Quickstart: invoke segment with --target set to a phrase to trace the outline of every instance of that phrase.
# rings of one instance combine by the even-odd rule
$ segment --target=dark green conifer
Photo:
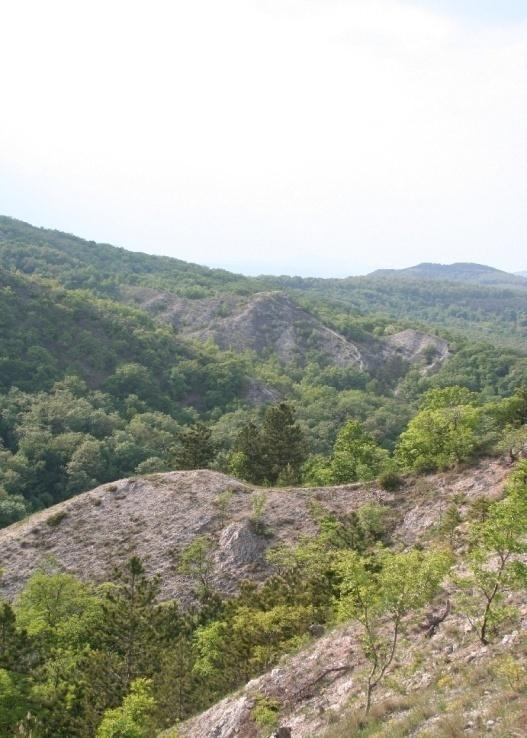
[[[214,444],[211,439],[211,430],[201,423],[198,423],[182,431],[179,437],[179,446],[176,450],[174,456],[174,464],[177,469],[187,470],[208,468],[214,456],[215,450]]]

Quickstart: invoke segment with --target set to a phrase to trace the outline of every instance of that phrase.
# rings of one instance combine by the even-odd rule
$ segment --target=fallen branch
[[[430,638],[436,633],[438,628],[444,621],[448,616],[450,612],[451,606],[450,600],[447,600],[446,606],[440,613],[436,614],[428,614],[426,623],[422,626],[425,631],[425,637]]]
[[[309,683],[305,685],[299,690],[293,694],[293,697],[297,697],[300,695],[316,686],[316,685],[326,677],[331,674],[341,674],[351,670],[352,667],[348,665],[344,666],[336,667],[326,669],[322,673],[318,675],[316,679]]]

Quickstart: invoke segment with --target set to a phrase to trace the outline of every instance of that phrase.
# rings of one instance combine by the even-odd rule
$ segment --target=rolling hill
[[[513,274],[489,266],[473,263],[456,263],[450,264],[422,263],[412,267],[401,269],[382,269],[374,271],[369,276],[375,278],[402,278],[466,283],[466,284],[523,289],[527,288],[527,281],[521,273]]]
[[[253,278],[187,263],[177,259],[143,254],[105,244],[99,244],[56,231],[38,228],[5,216],[0,216],[0,267],[54,279],[68,289],[88,289],[98,295],[127,303],[135,290],[141,303],[141,288],[186,299],[206,299],[224,296],[227,302],[234,297],[279,290],[302,302],[302,306],[312,313],[322,305],[361,316],[410,321],[409,327],[421,329],[451,329],[472,339],[481,340],[488,338],[500,345],[513,347],[527,353],[527,310],[524,291],[527,279],[479,264],[422,264],[403,270],[380,270],[368,276],[333,279],[264,276]]]

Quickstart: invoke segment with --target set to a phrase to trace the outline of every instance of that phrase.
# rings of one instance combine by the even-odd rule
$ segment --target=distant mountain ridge
[[[357,325],[366,320],[368,333],[380,327],[364,316],[372,315],[403,322],[402,328],[409,327],[431,333],[446,329],[452,329],[472,339],[492,341],[497,345],[527,351],[527,325],[526,278],[480,264],[456,264],[446,265],[425,263],[402,270],[379,270],[367,276],[328,279],[279,276],[250,277],[188,263],[175,258],[130,251],[107,244],[88,241],[59,231],[40,228],[6,216],[0,216],[0,268],[27,276],[54,280],[68,290],[88,290],[98,297],[133,304],[166,319],[174,304],[193,300],[195,310],[184,310],[186,320],[193,312],[200,323],[206,308],[218,304],[227,314],[240,298],[247,298],[252,307],[245,317],[252,321],[261,308],[259,294],[283,291],[300,307],[319,318],[329,329],[342,333],[342,321],[327,319],[335,311],[352,314]],[[226,314],[220,325],[196,325],[196,331],[211,330],[215,335],[209,337],[223,345],[222,334],[240,326],[229,326],[230,318]],[[346,338],[361,341],[365,330],[353,329],[345,334]],[[190,334],[190,325],[179,325],[176,330]],[[142,295],[142,291],[158,296],[152,301]],[[165,295],[168,304],[164,306],[160,295]],[[147,237],[145,248],[153,248]],[[298,335],[300,325],[293,330]]]
[[[57,279],[67,288],[86,288],[111,293],[111,287],[117,283],[148,284],[154,277],[176,291],[202,286],[217,292],[229,291],[233,288],[246,294],[263,291],[271,284],[289,280],[307,286],[315,282],[346,284],[350,280],[384,277],[396,277],[457,282],[487,286],[527,288],[527,271],[511,273],[489,266],[470,262],[447,264],[424,262],[402,269],[378,269],[361,278],[328,279],[272,276],[248,277],[221,269],[214,269],[180,260],[174,257],[154,255],[87,240],[56,230],[37,227],[23,221],[0,215],[0,264],[6,268]],[[105,280],[101,285],[102,274]],[[198,294],[189,294],[194,298]]]
[[[499,287],[527,288],[527,272],[513,274],[485,265],[474,263],[462,263],[444,264],[424,262],[411,267],[400,269],[380,269],[370,273],[367,277],[396,278],[405,278],[457,282]]]

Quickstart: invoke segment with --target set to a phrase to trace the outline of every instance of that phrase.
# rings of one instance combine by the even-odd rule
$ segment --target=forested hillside
[[[493,287],[400,276],[396,273],[389,277],[355,277],[339,280],[328,279],[272,278],[271,283],[280,285],[304,296],[331,302],[336,309],[347,310],[363,315],[388,315],[395,319],[405,319],[415,325],[435,326],[454,331],[472,340],[491,341],[495,344],[524,351],[527,338],[527,309],[524,289]]]
[[[468,405],[480,406],[512,394],[526,384],[527,368],[518,313],[510,310],[511,300],[524,308],[523,293],[440,283],[398,283],[388,279],[310,280],[278,278],[251,279],[166,258],[138,254],[31,226],[5,217],[0,219],[0,436],[2,441],[0,523],[5,525],[29,512],[101,483],[130,474],[200,465],[234,472],[258,482],[315,480],[319,469],[327,469],[338,438],[350,422],[357,423],[358,442],[371,446],[370,460],[359,469],[348,470],[346,481],[374,475],[387,465],[401,435],[428,390],[455,385],[470,391]],[[301,434],[296,450],[269,469],[273,428],[258,447],[257,428],[266,422],[266,406],[292,402],[287,422]],[[504,349],[468,338],[484,324],[518,347]],[[418,321],[411,316],[422,308],[422,300],[440,327]],[[478,302],[480,323],[471,320],[470,301]],[[494,318],[486,320],[484,295],[491,299]],[[280,410],[274,422],[285,417]]]
[[[38,228],[0,215],[0,265],[28,274],[52,277],[69,289],[86,288],[117,300],[128,299],[127,285],[140,285],[181,297],[202,298],[225,294],[247,295],[271,289],[283,289],[314,302],[360,316],[375,316],[409,320],[414,327],[423,323],[446,329],[450,328],[471,338],[488,339],[525,351],[527,336],[527,310],[524,291],[527,283],[522,277],[484,266],[471,264],[433,265],[424,264],[404,270],[384,270],[381,277],[375,272],[369,276],[340,279],[324,279],[293,277],[272,277],[250,278],[216,269],[210,269],[167,257],[152,256],[89,241],[56,231]]]
[[[211,294],[217,291],[257,291],[253,280],[218,269],[210,269],[169,257],[153,256],[86,240],[59,231],[33,227],[26,223],[0,215],[0,263],[7,268],[19,270],[24,273],[54,278],[69,289],[88,288],[102,295],[116,296],[120,284],[142,284],[154,286],[164,286],[190,296]]]

